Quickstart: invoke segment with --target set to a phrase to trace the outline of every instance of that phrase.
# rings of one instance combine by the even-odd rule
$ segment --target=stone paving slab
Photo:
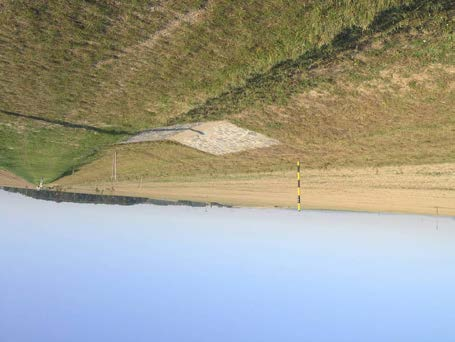
[[[161,141],[165,140],[174,141],[186,146],[194,148],[201,151],[215,155],[220,155],[239,152],[247,150],[268,147],[279,144],[279,141],[270,138],[256,132],[239,127],[226,121],[211,122],[177,125],[153,129],[142,132],[135,136],[129,139],[124,143],[131,143],[151,141]]]

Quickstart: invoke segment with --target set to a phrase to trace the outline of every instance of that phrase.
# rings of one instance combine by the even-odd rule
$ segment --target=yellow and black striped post
[[[301,197],[300,180],[300,161],[298,161],[297,164],[297,208],[300,213],[301,210]]]

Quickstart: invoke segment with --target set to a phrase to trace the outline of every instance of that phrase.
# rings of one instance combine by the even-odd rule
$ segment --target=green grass
[[[188,177],[195,179],[213,179],[217,177],[229,178],[232,174],[241,173],[245,176],[276,171],[287,170],[287,165],[295,162],[294,156],[286,154],[286,147],[278,146],[266,152],[256,150],[227,155],[222,158],[171,142],[158,142],[154,143],[140,143],[132,145],[122,145],[110,148],[101,153],[97,159],[91,163],[81,167],[80,171],[73,176],[56,181],[59,185],[105,182],[111,179],[112,158],[114,149],[117,153],[117,181],[139,181],[141,177],[145,180],[151,179],[165,181],[177,180]]]
[[[0,114],[1,121],[0,128],[0,166],[35,184],[39,182],[40,178],[44,178],[45,182],[51,182],[60,177],[78,170],[80,166],[94,160],[101,148],[108,146],[119,139],[118,135],[93,132],[81,129],[67,128],[58,125],[40,124],[29,120],[19,119],[13,120]]]
[[[65,118],[94,125],[111,125],[126,128],[140,129],[163,122],[201,104],[231,87],[241,86],[249,77],[266,71],[282,61],[296,58],[304,53],[329,42],[346,27],[357,26],[363,28],[368,26],[379,12],[401,2],[397,0],[327,1],[274,0],[236,1],[226,0],[211,2],[192,0],[162,2],[167,9],[151,11],[152,3],[147,1],[122,2],[115,6],[108,1],[61,1],[7,1],[0,12],[1,44],[2,53],[0,73],[1,109],[55,118]],[[177,20],[176,12],[181,15],[196,10],[207,7],[201,18],[192,23],[182,22],[178,27],[159,39],[150,47],[140,44],[154,39],[153,35]]]
[[[398,92],[390,77],[381,77],[381,71],[396,68],[400,77],[408,73],[414,74],[431,65],[455,66],[454,4],[448,0],[427,1],[419,0],[306,0],[231,1],[175,0],[162,1],[162,7],[153,7],[150,1],[115,2],[107,1],[9,1],[0,2],[0,110],[99,128],[98,132],[0,115],[0,166],[34,182],[42,176],[50,182],[105,154],[110,145],[123,137],[113,131],[133,132],[146,128],[176,122],[219,119],[227,119],[280,139],[285,147],[266,158],[272,168],[284,168],[287,161],[301,155],[307,164],[317,167],[328,165],[362,165],[396,163],[414,163],[423,159],[438,162],[454,159],[450,141],[453,125],[453,91],[443,86],[453,80],[438,72],[425,89],[418,80],[410,80],[410,90]],[[185,166],[199,172],[226,169],[226,161],[211,162],[199,169],[196,161]],[[262,156],[254,153],[245,163],[235,156],[232,160],[248,172]],[[302,104],[298,97],[312,91],[326,94],[322,99],[306,98],[312,103]],[[358,87],[373,89],[368,96],[358,91]],[[422,147],[404,150],[404,142]],[[130,166],[133,171],[141,163],[140,158]],[[150,159],[164,166],[163,157]],[[176,159],[178,154],[161,149]],[[377,93],[378,86],[388,90]],[[421,115],[431,116],[422,121]],[[283,160],[279,153],[289,156]]]
[[[449,1],[436,1],[429,5],[424,1],[415,1],[410,3],[391,7],[375,17],[367,27],[361,27],[354,25],[343,29],[328,43],[318,47],[314,47],[296,58],[282,61],[263,73],[247,79],[243,85],[232,88],[216,97],[208,99],[205,103],[190,110],[183,115],[171,120],[170,123],[189,121],[215,120],[228,117],[232,114],[238,113],[247,108],[261,107],[265,104],[285,105],[292,95],[316,87],[322,83],[333,83],[333,77],[329,72],[323,75],[313,76],[309,70],[332,63],[350,56],[359,49],[366,49],[374,36],[376,40],[383,39],[391,39],[388,43],[387,49],[378,52],[382,55],[391,50],[400,55],[381,60],[384,65],[393,64],[398,59],[403,59],[405,54],[397,48],[400,42],[392,39],[396,36],[402,36],[409,30],[416,27],[421,31],[426,30],[431,30],[432,34],[422,35],[416,39],[410,39],[413,48],[405,48],[406,54],[411,53],[421,65],[427,65],[431,63],[455,64],[454,21],[448,15],[440,11],[444,6],[448,7]],[[354,69],[362,69],[361,65],[356,64]],[[350,76],[361,76],[358,72]],[[434,31],[439,34],[434,37]],[[374,76],[370,71],[369,76]],[[450,7],[455,8],[455,4]]]

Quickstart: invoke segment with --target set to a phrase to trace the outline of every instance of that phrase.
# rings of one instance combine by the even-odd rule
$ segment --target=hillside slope
[[[270,170],[290,168],[296,158],[301,158],[308,167],[353,166],[418,163],[436,163],[455,160],[454,141],[455,132],[454,73],[455,60],[454,15],[455,5],[450,1],[324,1],[220,1],[174,1],[125,3],[116,1],[34,3],[6,1],[1,2],[0,106],[1,132],[0,165],[33,182],[44,175],[49,182],[93,160],[73,176],[73,180],[87,181],[109,177],[110,152],[108,146],[129,134],[145,128],[180,122],[220,119],[227,119],[280,140],[283,144],[279,147],[217,158],[168,143],[117,148],[123,161],[122,177],[169,177],[178,172],[191,175],[219,172],[254,172],[258,167]],[[172,166],[176,159],[182,165],[178,171]]]

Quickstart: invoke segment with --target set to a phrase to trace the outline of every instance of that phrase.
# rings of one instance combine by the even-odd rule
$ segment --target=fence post
[[[300,161],[297,161],[297,208],[300,213],[301,210],[301,196],[300,179]]]
[[[116,181],[117,179],[117,152],[115,149],[114,153],[112,167],[112,174],[111,179],[112,181]]]

